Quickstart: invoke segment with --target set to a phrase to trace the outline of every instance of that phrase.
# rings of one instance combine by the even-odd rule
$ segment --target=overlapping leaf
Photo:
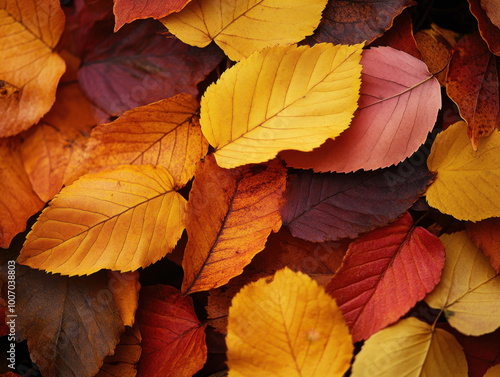
[[[437,237],[420,227],[414,227],[411,215],[407,213],[398,220],[385,227],[374,230],[360,237],[351,243],[341,266],[327,286],[327,292],[335,298],[351,331],[354,342],[369,338],[373,334],[396,321],[434,288],[439,281],[444,263],[444,247]]]
[[[359,86],[361,45],[349,46],[334,46],[330,44],[319,44],[311,48],[304,46],[277,46],[263,50],[240,62],[225,72],[216,84],[209,87],[201,100],[201,117],[200,121],[203,133],[211,145],[216,149],[215,156],[219,165],[226,168],[230,168],[246,164],[263,162],[273,158],[280,151],[286,149],[295,149],[309,151],[318,146],[328,138],[334,138],[348,127],[357,105]]]
[[[481,7],[484,9],[488,17],[492,23],[496,26],[500,28],[500,5],[498,2],[490,0],[480,0]]]
[[[500,273],[500,218],[494,218],[486,219],[482,221],[474,223],[468,223],[466,228],[469,237],[487,257],[489,259],[490,263],[497,273]]]
[[[346,237],[355,238],[358,234],[392,222],[409,208],[425,190],[432,178],[428,171],[423,166],[415,167],[408,162],[399,166],[372,172],[361,172],[346,174],[314,174],[310,172],[305,172],[293,175],[289,180],[285,204],[281,210],[283,223],[289,227],[294,236],[313,242],[329,240],[335,240]]]
[[[274,279],[264,278],[243,288],[233,299],[229,314],[228,333],[227,338],[229,377],[242,376],[276,376],[283,377],[308,376],[341,377],[349,368],[353,350],[352,341],[342,315],[333,299],[326,294],[313,280],[301,273],[295,273],[286,268],[275,273]]]
[[[478,148],[475,152],[466,133],[466,123],[458,122],[443,132],[437,135],[427,162],[430,171],[437,173],[436,179],[427,190],[426,197],[429,205],[460,220],[478,221],[490,217],[500,217],[500,158],[500,133],[496,130],[489,137],[478,141]]]
[[[180,237],[184,228],[184,215],[185,199],[173,190],[174,181],[165,169],[159,166],[141,165],[142,166],[125,165],[116,169],[87,175],[65,188],[61,192],[42,213],[29,234],[17,262],[32,267],[66,275],[85,275],[104,269],[131,271],[155,262],[171,251]]]
[[[169,16],[161,21],[169,31],[184,42],[194,46],[203,47],[207,46],[212,40],[223,49],[230,59],[237,60],[250,56],[255,51],[277,44],[287,44],[299,42],[306,36],[311,35],[318,25],[321,19],[321,13],[327,4],[327,0],[291,0],[284,2],[277,0],[254,0],[243,2],[237,0],[221,1],[199,0],[192,0],[183,11]]]
[[[429,325],[411,317],[401,321],[394,325],[375,334],[364,343],[363,347],[353,363],[352,376],[357,377],[369,376],[386,377],[398,376],[403,377],[442,376],[467,377],[467,363],[461,346],[451,334],[439,328],[434,329]]]
[[[208,144],[201,132],[196,113],[198,109],[198,103],[194,98],[186,94],[185,93],[128,111],[112,123],[99,126],[94,129],[86,149],[84,161],[80,165],[80,171],[93,172],[126,164],[147,164],[160,165],[166,168],[172,176],[177,188],[182,187],[193,177],[197,161],[207,154]]]
[[[183,294],[210,289],[226,284],[232,277],[237,276],[256,254],[262,250],[271,231],[277,231],[281,225],[279,210],[286,181],[286,170],[278,159],[265,165],[226,170],[218,167],[212,155],[200,163],[196,172],[187,207],[186,229],[188,234],[188,240],[183,259],[184,278],[182,286]]]
[[[465,334],[476,336],[491,332],[500,327],[500,303],[498,299],[500,292],[500,278],[488,262],[486,258],[467,236],[465,230],[451,235],[443,234],[440,238],[446,248],[446,262],[441,280],[436,289],[424,299],[430,307],[442,310],[450,325]]]
[[[141,288],[139,281],[139,271],[121,273],[114,271],[107,271],[109,283],[108,284],[112,293],[115,304],[124,324],[125,325],[131,327],[134,325],[139,296],[139,292]]]
[[[500,29],[494,25],[488,17],[485,11],[481,7],[481,0],[468,0],[470,6],[470,10],[478,22],[478,26],[480,33],[482,37],[488,45],[491,52],[496,55],[500,55]]]
[[[159,377],[192,376],[202,367],[206,360],[207,352],[205,341],[205,326],[201,324],[195,314],[191,298],[184,296],[175,288],[163,285],[144,287],[141,292],[137,320],[141,332],[143,349],[138,369],[137,377]]]
[[[0,45],[0,112],[2,116],[0,120],[0,137],[10,136],[25,130],[39,121],[42,116],[47,113],[55,100],[56,90],[58,82],[65,70],[65,64],[63,60],[54,50],[64,28],[65,17],[58,1],[54,0],[47,1],[37,0],[32,1],[24,0],[1,0],[0,5],[0,33],[2,37]]]
[[[425,63],[406,53],[387,47],[379,47],[364,51],[361,61],[363,67],[359,106],[350,127],[334,140],[329,140],[319,148],[310,153],[296,152],[285,152],[281,154],[289,166],[300,168],[311,168],[317,172],[333,171],[340,172],[352,172],[360,169],[371,170],[396,164],[413,154],[425,141],[428,134],[434,126],[437,114],[441,106],[440,84],[429,73]]]

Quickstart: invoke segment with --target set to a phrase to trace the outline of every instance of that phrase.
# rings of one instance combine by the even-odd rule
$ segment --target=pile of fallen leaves
[[[15,331],[1,323],[2,349],[8,350],[15,335],[16,363],[0,360],[6,376],[84,377],[245,376],[417,376],[492,377],[500,375],[500,114],[498,75],[500,48],[500,7],[496,0],[469,0],[471,19],[478,19],[471,32],[461,34],[433,23],[413,29],[412,18],[430,16],[434,2],[403,0],[378,1],[332,0],[188,1],[79,0],[61,7],[57,0],[0,0],[0,242],[3,319],[15,318]],[[15,306],[8,297],[8,262],[16,259]]]

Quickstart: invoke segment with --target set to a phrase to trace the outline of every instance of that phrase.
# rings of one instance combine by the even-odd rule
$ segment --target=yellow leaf
[[[233,299],[228,318],[227,352],[229,372],[229,377],[249,376],[270,377],[304,377],[308,376],[327,377],[343,376],[349,368],[353,350],[352,340],[345,322],[334,300],[306,274],[296,273],[286,268],[279,271],[272,277],[263,278],[244,287]]]
[[[110,269],[125,272],[148,266],[160,259],[173,249],[184,229],[185,198],[173,190],[174,182],[167,170],[161,166],[139,165],[124,165],[116,169],[83,176],[73,184],[63,189],[43,212],[28,235],[17,262],[31,267],[65,275],[84,275],[93,273],[101,269]]]
[[[217,162],[221,167],[230,168],[250,163],[264,162],[276,156],[279,151],[289,149],[309,151],[320,145],[328,138],[335,138],[349,126],[359,98],[362,44],[352,46],[325,44],[317,44],[311,48],[304,46],[275,46],[258,52],[227,70],[216,83],[207,89],[201,101],[201,117],[200,121],[203,133],[209,142],[216,150],[215,155]]]
[[[435,328],[413,317],[401,320],[396,324],[384,329],[373,335],[364,343],[363,347],[353,363],[352,377],[443,377],[447,376],[460,377],[468,377],[468,371],[466,359],[461,346],[454,336],[442,329]]]
[[[446,260],[442,275],[441,281],[436,287],[425,299],[428,305],[434,308],[443,310],[449,324],[462,333],[476,336],[491,332],[500,327],[500,285],[500,275],[497,276],[495,272],[484,255],[468,237],[465,230],[451,235],[443,234],[440,238],[445,246],[446,254]]]
[[[500,375],[500,364],[498,364],[488,369],[486,373],[485,373],[483,377],[499,377]]]
[[[467,135],[467,127],[465,122],[457,122],[436,137],[427,162],[429,170],[437,173],[435,181],[428,189],[426,195],[429,205],[460,220],[480,221],[486,218],[500,216],[500,132],[493,132],[490,136],[479,141],[477,151],[474,151]]]
[[[321,19],[321,14],[327,3],[327,0],[289,0],[285,2],[280,0],[255,0],[247,1],[229,0],[225,1],[193,0],[180,12],[169,15],[161,21],[169,31],[185,43],[199,47],[205,47],[213,40],[220,46],[231,60],[239,60],[250,55],[255,51],[277,44],[287,44],[299,42],[306,36],[311,35],[318,25]]]

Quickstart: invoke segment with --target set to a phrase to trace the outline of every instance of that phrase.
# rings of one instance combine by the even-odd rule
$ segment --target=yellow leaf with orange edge
[[[467,127],[465,122],[457,122],[444,131],[438,134],[433,144],[427,164],[430,171],[438,174],[426,193],[426,197],[429,205],[444,213],[461,220],[479,221],[491,217],[500,217],[500,132],[494,131],[490,136],[479,140],[477,151],[474,150],[467,135]]]
[[[444,233],[440,238],[445,246],[446,260],[442,275],[441,281],[436,287],[425,299],[428,305],[433,308],[442,310],[449,324],[464,334],[476,336],[492,332],[500,326],[500,275],[497,275],[485,256],[469,238],[464,230],[450,235]]]
[[[184,229],[184,214],[186,200],[173,189],[174,184],[173,179],[166,169],[160,166],[142,165],[125,165],[112,170],[86,175],[63,189],[42,213],[28,235],[17,262],[31,267],[65,275],[87,275],[102,269],[117,270],[123,272],[136,270],[159,260],[174,248]]]
[[[200,121],[203,133],[209,142],[216,150],[215,155],[218,165],[224,168],[231,168],[250,163],[258,163],[273,159],[281,150],[292,149],[308,151],[320,146],[327,138],[334,138],[349,127],[359,98],[362,44],[349,46],[323,43],[312,46],[276,46],[259,51],[225,71],[219,80],[207,89],[201,101],[201,116]]]
[[[247,285],[233,298],[228,319],[228,333],[226,339],[229,377],[269,377],[297,377],[301,376],[340,377],[349,369],[353,351],[352,339],[344,319],[333,298],[326,293],[316,282],[304,274],[286,268],[278,271],[273,277],[266,277]]]
[[[160,20],[171,33],[184,42],[197,47],[206,47],[213,39],[232,60],[239,60],[250,55],[256,51],[277,44],[287,44],[299,42],[305,37],[312,34],[320,22],[323,10],[326,6],[328,0],[289,0],[285,2],[278,0],[254,0],[246,1],[230,0],[226,1],[192,0],[181,12],[172,14]]]
[[[392,326],[386,328],[371,336],[364,344],[362,349],[356,356],[352,370],[352,377],[363,377],[367,376],[376,377],[435,377],[439,376],[468,377],[468,371],[466,359],[461,346],[453,335],[442,329],[433,327],[413,317],[402,320]]]

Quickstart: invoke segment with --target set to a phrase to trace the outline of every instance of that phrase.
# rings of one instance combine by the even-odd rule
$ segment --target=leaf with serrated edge
[[[173,189],[173,179],[165,168],[159,166],[141,165],[124,165],[116,169],[83,176],[73,184],[63,189],[42,213],[27,237],[17,262],[36,268],[65,275],[87,275],[102,269],[118,270],[122,272],[132,271],[155,262],[172,250],[180,237],[184,228],[184,217],[185,199]]]
[[[500,302],[498,298],[500,294],[500,278],[491,266],[486,258],[468,237],[464,230],[450,235],[444,234],[440,237],[446,249],[446,261],[441,281],[437,287],[424,299],[430,307],[442,310],[450,325],[464,334],[477,336],[491,332],[500,327]]]

